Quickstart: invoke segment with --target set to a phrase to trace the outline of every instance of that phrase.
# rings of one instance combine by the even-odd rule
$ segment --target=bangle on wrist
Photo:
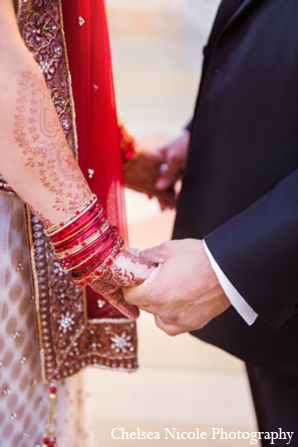
[[[136,142],[134,137],[126,130],[124,121],[120,117],[118,120],[118,126],[120,137],[120,142],[122,154],[122,158],[123,166],[124,170],[126,170],[141,156],[142,150],[140,146]]]
[[[52,236],[61,231],[62,228],[66,228],[69,225],[73,223],[86,212],[98,201],[96,195],[92,194],[92,196],[78,209],[74,211],[70,214],[62,221],[50,227],[45,228],[44,232],[48,236]]]
[[[142,149],[140,146],[136,146],[134,149],[134,152],[130,158],[126,160],[123,166],[124,171],[128,170],[140,157],[142,153]]]
[[[118,234],[117,228],[110,225],[96,196],[92,195],[81,207],[70,214],[61,222],[45,229],[45,233],[49,238],[56,257],[60,263],[61,270],[65,272],[71,272],[73,278],[75,283],[80,286],[90,285],[107,271],[113,264],[123,247],[123,241]]]

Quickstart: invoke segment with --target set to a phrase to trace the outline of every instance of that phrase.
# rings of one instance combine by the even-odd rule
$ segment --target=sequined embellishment
[[[82,26],[85,22],[86,21],[82,18],[84,17],[79,16],[78,18],[78,22],[79,26]]]
[[[92,169],[88,169],[88,177],[91,178],[93,177],[95,171]]]
[[[15,334],[12,335],[13,340],[14,339],[20,338],[20,333],[17,331],[13,333]]]
[[[120,351],[125,352],[128,350],[132,347],[131,342],[131,336],[126,334],[127,333],[123,332],[122,333],[120,336],[116,334],[115,336],[111,337],[112,344],[111,346],[118,354]]]
[[[7,395],[11,394],[11,389],[8,387],[6,387],[3,391],[3,395]]]
[[[17,269],[16,267],[16,271],[19,271],[17,272],[22,271],[24,270],[23,264],[22,266],[22,263],[19,263]]]
[[[59,324],[59,330],[62,330],[65,334],[68,330],[71,331],[72,329],[72,327],[75,323],[75,315],[70,315],[70,314],[69,310],[65,315],[63,314],[61,314],[60,319],[57,320]]]

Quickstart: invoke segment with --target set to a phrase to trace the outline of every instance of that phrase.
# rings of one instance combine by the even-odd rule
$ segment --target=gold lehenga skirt
[[[39,352],[30,279],[24,205],[16,195],[0,191],[0,385],[0,447],[41,447],[48,413],[48,386],[42,382]],[[56,412],[57,420],[57,438],[59,447],[89,446],[88,435],[84,430],[82,398],[83,388],[81,381],[80,374],[63,383],[59,382],[57,396]]]

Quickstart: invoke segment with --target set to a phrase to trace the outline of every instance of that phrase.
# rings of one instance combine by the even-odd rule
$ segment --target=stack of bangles
[[[110,225],[99,201],[95,195],[92,195],[90,199],[68,216],[61,222],[45,229],[45,233],[49,238],[61,267],[62,271],[67,272],[71,272],[74,282],[80,286],[90,285],[104,274],[113,264],[115,260],[122,250],[123,245],[123,241],[118,234],[117,228]]]

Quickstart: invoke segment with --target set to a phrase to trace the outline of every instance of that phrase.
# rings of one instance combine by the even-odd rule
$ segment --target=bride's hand
[[[125,301],[123,296],[122,287],[127,287],[141,284],[144,280],[148,278],[150,274],[156,265],[144,260],[124,249],[118,257],[111,268],[105,272],[103,276],[92,284],[92,289],[96,292],[102,295],[115,307],[122,313],[130,318],[137,319],[140,313],[138,307],[130,304]]]

